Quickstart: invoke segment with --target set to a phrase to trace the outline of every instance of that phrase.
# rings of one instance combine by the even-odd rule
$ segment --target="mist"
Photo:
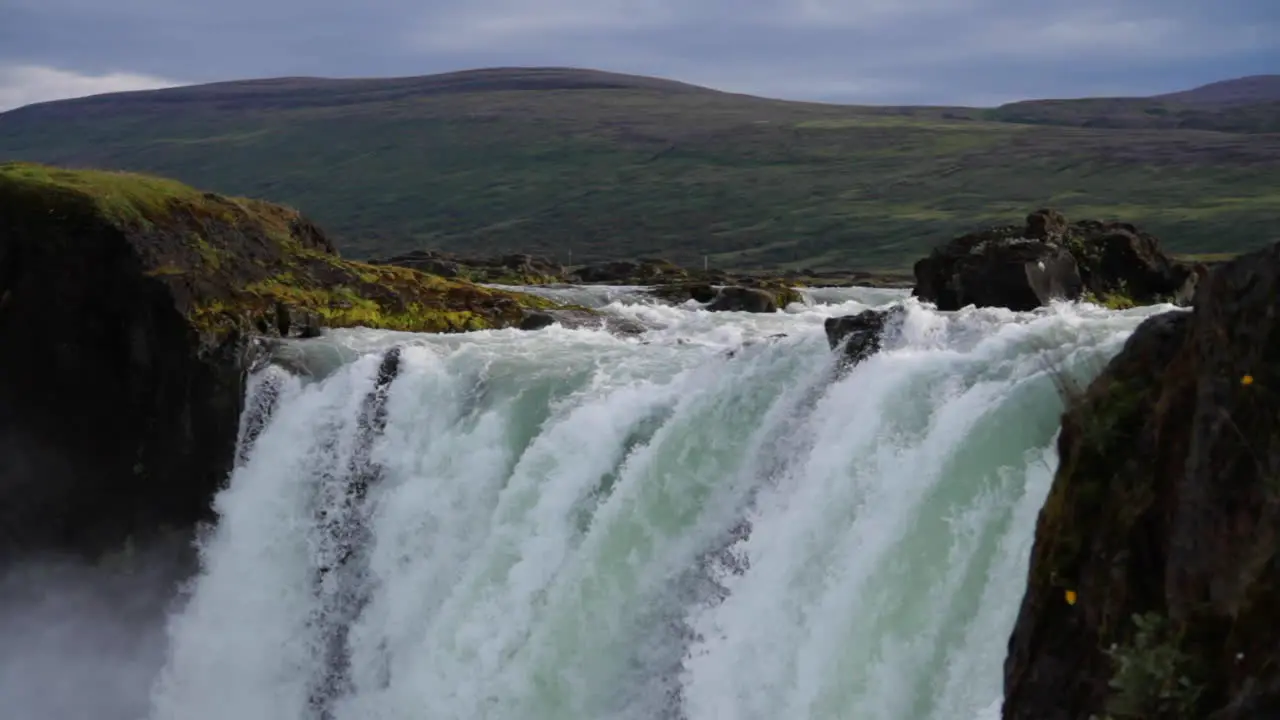
[[[66,558],[27,560],[0,573],[0,712],[6,720],[139,720],[147,716],[150,685],[164,663],[167,643],[165,625],[167,613],[181,604],[183,579],[189,576],[193,561],[189,536],[163,538],[145,548],[128,547],[94,564]]]

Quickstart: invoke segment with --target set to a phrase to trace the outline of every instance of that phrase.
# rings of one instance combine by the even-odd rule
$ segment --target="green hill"
[[[529,252],[578,261],[655,255],[699,265],[705,253],[717,267],[902,267],[950,236],[977,226],[1015,221],[1035,206],[1054,206],[1075,217],[1115,218],[1142,224],[1177,252],[1236,252],[1277,238],[1275,218],[1280,216],[1280,135],[1257,131],[1277,129],[1280,102],[1179,104],[1176,100],[1136,99],[1023,102],[996,109],[844,106],[779,101],[726,93],[665,80],[570,69],[494,69],[415,78],[350,80],[291,78],[217,84],[44,103],[0,114],[0,158],[153,172],[224,193],[259,197],[295,206],[334,232],[345,254],[357,257],[388,255],[424,247],[464,253]]]

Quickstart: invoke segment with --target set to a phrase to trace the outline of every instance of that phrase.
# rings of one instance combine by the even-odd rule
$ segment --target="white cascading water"
[[[900,298],[904,293],[853,289],[810,294],[812,303],[772,315],[713,313],[586,295],[655,328],[631,339],[593,330],[493,331],[446,337],[348,330],[302,346],[292,365],[322,369],[308,379],[272,366],[253,377],[240,464],[216,502],[218,524],[201,539],[202,568],[185,606],[170,619],[168,661],[151,689],[150,720],[777,720],[781,719],[968,720],[999,717],[1003,656],[1022,592],[1034,522],[1052,476],[1061,403],[1054,374],[1089,378],[1154,308],[1121,312],[1067,303],[1031,314],[985,309],[940,314],[908,300],[905,323],[883,351],[842,374],[823,334],[822,320]]]

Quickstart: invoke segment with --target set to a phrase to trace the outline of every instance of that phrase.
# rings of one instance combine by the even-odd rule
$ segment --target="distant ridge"
[[[34,104],[27,108],[55,106],[82,107],[90,105],[201,103],[296,107],[393,101],[398,99],[452,94],[512,91],[598,90],[642,90],[673,94],[720,93],[716,90],[673,80],[595,70],[563,67],[494,67],[429,75],[386,78],[332,78],[297,76],[229,81],[146,90],[105,94]]]
[[[730,92],[670,79],[574,67],[490,67],[426,75],[380,78],[335,78],[298,76],[237,80],[105,94],[43,102],[0,113],[0,117],[32,108],[81,108],[106,105],[119,106],[185,104],[212,104],[220,107],[293,108],[385,102],[415,97],[514,91],[567,91],[626,90],[678,94],[711,94],[801,105],[820,105],[870,108],[883,106],[777,100],[770,98]],[[1142,97],[1102,97],[1063,99],[1040,98],[1005,103],[1000,110],[1047,104],[1091,105],[1140,102],[1154,102],[1223,107],[1280,102],[1280,75],[1257,75],[1220,81],[1178,92]],[[941,106],[902,106],[920,108]]]
[[[1210,83],[1189,90],[1153,96],[1152,99],[1170,102],[1199,105],[1237,105],[1274,102],[1280,101],[1280,74],[1249,76]]]

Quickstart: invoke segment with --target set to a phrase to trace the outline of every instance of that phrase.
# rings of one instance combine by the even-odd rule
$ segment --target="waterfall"
[[[1085,381],[1112,355],[1151,308],[1119,312],[1068,303],[1027,314],[991,309],[938,313],[909,300],[848,290],[773,314],[718,313],[603,297],[606,310],[643,321],[651,330],[635,338],[558,327],[434,336],[345,330],[299,346],[350,359],[308,376],[268,365],[250,383],[237,467],[216,501],[217,525],[200,539],[201,568],[185,605],[168,620],[168,660],[150,690],[150,720],[582,719],[761,720],[825,718],[970,720],[998,717],[1004,649],[1021,598],[1034,522],[1056,465],[1054,446],[1062,404],[1054,382],[1064,373]],[[895,299],[907,305],[903,324],[878,355],[842,371],[822,332],[823,319]]]

